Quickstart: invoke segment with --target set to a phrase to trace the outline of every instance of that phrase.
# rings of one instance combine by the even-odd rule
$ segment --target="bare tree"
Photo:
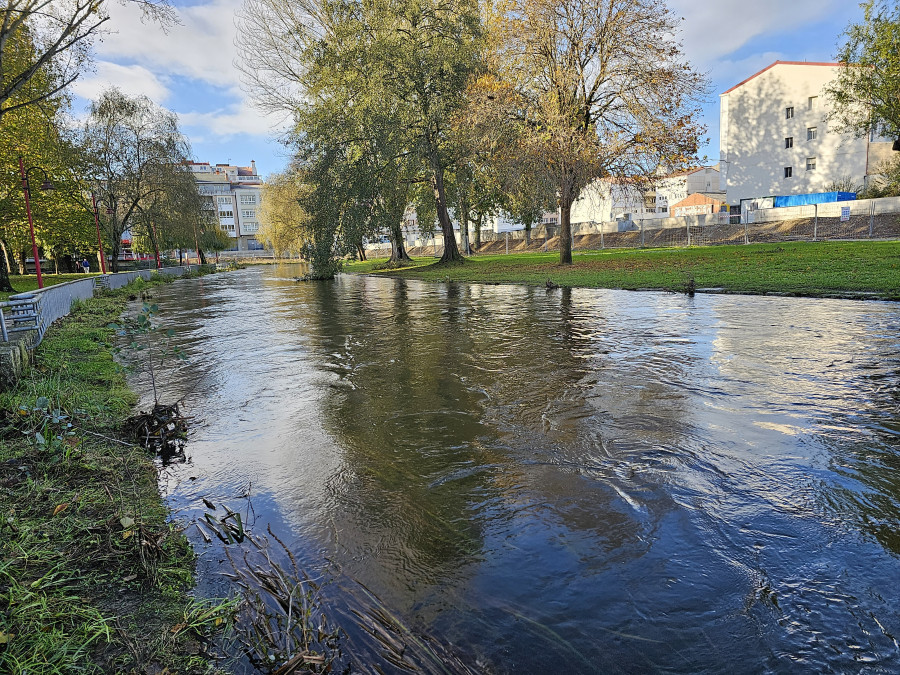
[[[707,91],[706,79],[685,63],[675,33],[679,22],[661,0],[510,0],[491,18],[493,58],[498,80],[491,86],[482,85],[484,96],[500,117],[517,118],[521,129],[519,153],[540,165],[555,188],[560,214],[560,263],[572,263],[570,208],[585,185],[598,178],[650,175],[661,167],[669,171],[695,159],[702,128],[695,120]]]
[[[34,104],[60,93],[78,77],[88,57],[92,40],[101,34],[109,18],[104,0],[6,0],[6,6],[0,10],[0,118],[9,111]],[[176,15],[167,0],[121,0],[141,5],[146,18],[161,23],[164,27],[174,22]],[[34,50],[28,59],[21,59],[15,45],[17,38],[27,32],[34,44]],[[54,82],[52,87],[42,87],[29,91],[26,86],[40,73],[49,74]]]

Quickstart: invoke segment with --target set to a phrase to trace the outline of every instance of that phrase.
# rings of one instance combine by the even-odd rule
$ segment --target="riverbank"
[[[349,263],[344,271],[432,281],[456,281],[490,283],[515,283],[615,289],[713,292],[900,300],[900,241],[841,241],[837,242],[806,242],[667,249],[636,249],[575,252],[572,265],[559,265],[559,252],[472,256],[458,265],[439,265],[432,259],[416,259],[411,267],[384,270],[385,259]]]
[[[205,633],[225,621],[225,613],[188,597],[193,581],[194,554],[184,534],[171,522],[159,492],[154,458],[146,451],[120,439],[119,429],[137,401],[111,351],[115,334],[110,324],[119,318],[128,300],[167,278],[148,283],[140,281],[116,292],[105,292],[75,308],[69,316],[50,328],[35,354],[34,363],[13,390],[0,394],[0,672],[20,673],[123,672],[209,672]]]

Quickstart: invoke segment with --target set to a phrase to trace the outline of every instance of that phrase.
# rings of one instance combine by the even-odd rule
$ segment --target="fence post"
[[[505,232],[505,237],[506,253],[508,256],[509,252],[509,232]]]
[[[745,245],[749,244],[749,228],[748,223],[744,222],[744,241]]]
[[[689,248],[691,244],[691,240],[690,227],[689,223],[686,223],[687,241],[687,245]]]
[[[875,204],[874,198],[871,202],[870,214],[869,229],[869,239],[873,238],[874,226]]]
[[[814,204],[814,224],[813,241],[817,241],[817,236],[818,214],[818,204]]]
[[[642,219],[640,222],[641,245],[642,249],[645,245],[644,240],[644,224]]]
[[[601,250],[605,248],[604,237],[604,233],[603,226],[601,223],[600,235],[601,233]]]

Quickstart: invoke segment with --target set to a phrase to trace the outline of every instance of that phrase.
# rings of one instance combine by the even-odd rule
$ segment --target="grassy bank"
[[[223,615],[186,597],[193,580],[193,553],[184,535],[170,522],[158,490],[154,459],[145,451],[117,439],[117,431],[137,400],[110,351],[115,332],[107,326],[119,317],[129,297],[139,291],[134,285],[87,301],[47,333],[35,356],[34,365],[15,389],[0,395],[0,673],[208,672],[203,632],[223,621]]]
[[[419,260],[410,268],[377,271],[383,260],[350,263],[347,272],[380,274],[433,281],[458,281],[492,283],[520,283],[542,285],[549,281],[562,286],[599,288],[685,290],[693,285],[698,289],[714,289],[726,292],[761,294],[773,293],[806,296],[840,296],[900,299],[900,242],[806,242],[676,249],[638,249],[577,252],[572,265],[558,265],[558,252],[475,256],[458,265],[436,265],[433,260]]]

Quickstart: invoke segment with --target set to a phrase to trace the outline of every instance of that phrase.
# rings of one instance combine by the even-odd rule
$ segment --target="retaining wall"
[[[8,313],[14,303],[19,310],[24,306],[28,307],[27,318],[22,319],[22,325],[17,327],[14,321],[7,320],[8,338],[5,342],[0,342],[0,391],[14,386],[30,362],[30,354],[40,343],[48,327],[69,313],[75,301],[92,298],[97,288],[118,289],[140,277],[148,281],[157,270],[148,269],[95,276],[46,287],[35,291],[10,296],[9,302],[0,303],[0,312]],[[158,273],[169,276],[181,276],[199,268],[195,265],[161,268]]]

